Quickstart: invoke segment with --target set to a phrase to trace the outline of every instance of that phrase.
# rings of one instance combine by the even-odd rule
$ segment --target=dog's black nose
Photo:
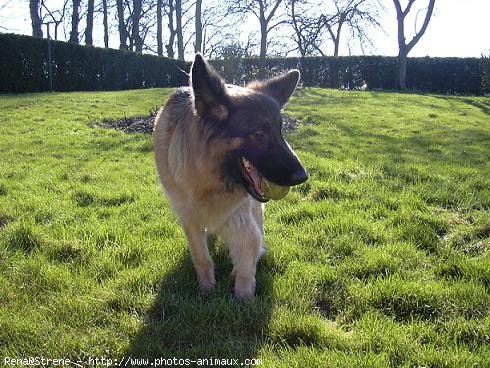
[[[302,183],[306,181],[308,178],[309,177],[306,171],[302,167],[299,169],[295,171],[293,175],[292,174],[291,181],[292,185],[297,185]]]

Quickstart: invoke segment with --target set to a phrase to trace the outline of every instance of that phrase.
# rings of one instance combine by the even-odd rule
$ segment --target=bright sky
[[[479,57],[483,53],[490,54],[490,0],[436,0],[434,13],[425,34],[411,52],[409,56],[440,56]],[[396,14],[393,3],[389,0],[385,2],[388,13],[383,18],[381,23],[387,34],[385,35],[381,33],[376,36],[375,43],[378,55],[397,55],[397,41]],[[413,18],[408,20],[406,29],[412,32],[406,34],[407,39],[413,37]],[[419,9],[417,3],[425,4],[419,8],[424,8],[429,0],[417,0],[413,7]],[[421,12],[417,24],[420,29],[425,13]],[[402,0],[402,6],[407,2]]]
[[[434,13],[426,33],[412,51],[409,56],[452,56],[465,57],[469,56],[478,57],[483,53],[490,54],[490,0],[437,0]],[[396,19],[394,7],[392,0],[382,0],[387,10],[382,14],[380,22],[385,32],[378,30],[369,34],[375,46],[366,50],[366,54],[387,55],[397,55]],[[0,31],[31,35],[28,1],[8,0],[0,0]],[[414,23],[414,15],[419,8],[424,8],[429,0],[417,0],[412,11],[412,18],[407,19],[407,39],[413,35]],[[101,15],[95,22],[94,40],[97,46],[103,46],[101,27]],[[111,36],[111,47],[117,47],[117,36],[114,24]],[[56,9],[57,4],[62,4],[62,0],[46,0],[46,4],[52,9]],[[245,28],[258,30],[258,25],[252,17]],[[340,55],[349,55],[349,50],[345,41],[343,42],[340,49]],[[351,54],[361,54],[360,48],[351,45]],[[417,22],[418,28],[422,24],[424,13],[422,11]],[[62,29],[59,38],[64,39]],[[407,1],[402,0],[402,7]],[[330,49],[327,54],[332,54]],[[83,31],[82,26],[79,31]]]

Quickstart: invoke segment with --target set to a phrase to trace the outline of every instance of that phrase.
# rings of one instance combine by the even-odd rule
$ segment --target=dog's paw
[[[211,295],[214,291],[215,290],[215,286],[213,285],[207,286],[199,285],[199,292],[202,297],[206,297]]]
[[[235,282],[235,296],[239,299],[245,300],[254,298],[255,296],[255,279],[253,278],[240,277],[236,277]]]
[[[215,279],[214,270],[211,268],[206,270],[202,270],[201,272],[197,271],[198,277],[199,289],[201,294],[206,295],[207,295],[213,292],[215,288]]]

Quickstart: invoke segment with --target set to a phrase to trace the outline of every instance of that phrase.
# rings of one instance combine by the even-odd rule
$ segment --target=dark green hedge
[[[267,59],[265,65],[267,77],[292,68],[299,68],[302,73],[302,83],[307,86],[343,89],[380,89],[391,90],[396,89],[396,57],[374,56],[354,56],[350,57],[316,57],[303,59],[295,58],[275,58]],[[490,90],[483,70],[488,70],[489,60],[477,58],[425,58],[408,58],[407,65],[407,88],[414,91],[433,92],[449,94],[479,95]],[[232,83],[243,83],[258,77],[259,59],[244,59],[240,61],[232,60],[214,61],[213,65]]]
[[[155,56],[138,54],[124,51],[83,46],[70,43],[51,41],[51,51],[53,90],[58,91],[97,90],[113,90],[179,86],[187,84],[188,78],[189,63]],[[0,34],[0,92],[11,93],[49,91],[48,62],[48,44],[46,39],[40,39],[27,36],[8,34]]]
[[[57,91],[96,90],[114,90],[156,87],[171,87],[187,85],[190,63],[164,58],[111,49],[104,49],[51,41],[52,61],[53,89]],[[303,59],[295,58],[271,58],[266,60],[266,75],[271,76],[292,68],[299,68],[302,73],[302,83],[307,86],[347,89],[396,89],[396,58],[379,56],[354,56],[352,57],[316,57]],[[488,58],[427,58],[409,58],[407,64],[407,86],[410,90],[451,94],[466,94],[479,95],[490,91],[489,81],[490,63]],[[47,40],[25,36],[8,34],[0,34],[0,93],[36,92],[49,90],[48,65],[48,47]],[[242,84],[258,77],[259,63],[258,59],[212,61],[212,63],[229,83]]]
[[[490,93],[490,55],[483,58],[483,75],[482,80],[483,80],[482,84],[482,88],[484,93]]]

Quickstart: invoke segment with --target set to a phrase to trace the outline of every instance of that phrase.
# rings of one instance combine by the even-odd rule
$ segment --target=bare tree
[[[327,53],[322,50],[325,39],[325,32],[333,44],[333,55],[338,57],[343,30],[350,30],[349,35],[350,39],[358,39],[363,50],[365,43],[371,43],[367,31],[370,26],[381,27],[377,19],[379,14],[378,10],[381,6],[378,1],[372,0],[331,0],[328,2],[321,2],[317,0],[290,0],[289,7],[290,23],[294,31],[294,39],[297,45],[297,49],[303,57],[309,55],[319,54],[323,56]]]
[[[219,3],[214,3],[216,4],[204,8],[202,12],[202,44],[201,51],[208,59],[221,57],[221,49],[229,44],[229,40],[236,40],[240,39],[239,31],[236,26],[238,21],[233,14],[227,14],[227,10]],[[249,42],[256,36],[253,32],[249,34]]]
[[[423,24],[419,31],[416,31],[412,39],[407,43],[405,36],[405,19],[416,0],[408,0],[407,6],[403,10],[399,0],[393,0],[397,14],[398,36],[398,41],[399,49],[397,67],[397,82],[399,88],[405,90],[406,88],[406,67],[408,54],[418,42],[425,32],[430,21],[434,8],[435,0],[430,0],[427,8]]]
[[[155,39],[155,35],[153,31],[157,22],[156,22],[155,18],[156,6],[156,1],[149,0],[151,1],[144,1],[139,24],[140,28],[139,33],[139,38],[142,46],[142,50],[147,51],[154,53],[156,52],[151,42],[147,42],[148,35],[151,35],[151,39],[154,40]]]
[[[230,5],[229,10],[230,13],[247,14],[253,14],[258,19],[260,27],[260,50],[259,59],[260,61],[259,76],[263,78],[265,69],[265,60],[267,52],[268,40],[268,36],[270,32],[281,24],[285,23],[285,19],[278,19],[278,10],[284,0],[237,0],[234,4]]]
[[[55,37],[54,38],[56,41],[58,38],[58,31],[59,25],[63,23],[65,16],[68,3],[69,0],[65,0],[61,9],[51,9],[46,5],[46,1],[41,0],[41,5],[45,12],[42,18],[42,24],[48,24],[48,28],[52,24],[54,24]]]
[[[168,7],[166,8],[166,12],[168,20],[169,38],[168,43],[169,44],[165,45],[167,52],[167,56],[170,58],[174,58],[174,43],[176,34],[176,30],[174,27],[174,19],[175,9],[174,0],[168,0]]]
[[[320,47],[321,41],[321,35],[323,28],[324,20],[321,16],[316,17],[308,13],[308,9],[310,9],[312,5],[310,1],[306,0],[290,0],[289,7],[290,24],[294,32],[293,37],[297,47],[296,48],[302,58],[313,55],[317,52],[324,56],[324,54]]]
[[[85,34],[85,44],[88,45],[93,45],[93,29],[94,13],[95,1],[93,0],[88,0],[87,5],[86,25]]]
[[[370,4],[368,0],[332,0],[335,7],[335,13],[330,16],[322,15],[322,20],[329,34],[334,45],[334,56],[338,56],[342,29],[345,25],[350,28],[353,35],[357,34],[361,42],[361,46],[364,40],[369,40],[365,31],[365,25],[370,25],[381,26],[374,16],[377,15],[375,8]]]
[[[72,10],[71,25],[71,29],[69,41],[78,44],[79,42],[79,34],[78,29],[80,18],[80,4],[81,0],[72,0]]]
[[[182,0],[175,0],[175,11],[176,27],[177,45],[178,59],[183,60],[184,60],[184,46],[183,37],[182,16]]]
[[[120,50],[128,50],[127,39],[128,41],[128,32],[126,27],[125,16],[123,0],[116,0],[117,13],[118,23],[118,28],[120,44],[119,47]]]
[[[132,24],[132,28],[130,44],[131,46],[134,45],[135,51],[141,53],[143,46],[143,42],[142,38],[140,34],[140,22],[142,15],[142,0],[133,0]]]
[[[40,15],[40,0],[29,0],[30,15],[31,19],[32,29],[32,35],[35,37],[42,38],[43,36],[42,27],[42,23]]]
[[[157,0],[157,30],[156,35],[157,33],[156,39],[157,37],[157,55],[159,56],[163,56],[163,50],[162,21],[162,16],[163,0]]]
[[[237,41],[232,41],[226,44],[222,44],[217,48],[216,57],[220,59],[227,60],[241,59],[243,58],[252,57],[253,53],[252,49],[255,48],[256,45],[253,40],[254,36],[250,33],[246,43],[244,43]]]
[[[108,48],[109,46],[109,36],[108,17],[108,7],[107,0],[102,0],[103,23],[104,33],[104,44],[105,48]]]
[[[202,51],[202,35],[203,31],[202,16],[202,0],[196,0],[195,9],[195,37],[194,50],[196,53]]]

